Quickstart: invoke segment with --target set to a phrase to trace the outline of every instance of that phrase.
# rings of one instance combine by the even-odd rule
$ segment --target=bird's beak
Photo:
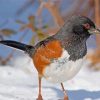
[[[87,31],[91,34],[100,34],[100,29],[96,28],[91,28]]]

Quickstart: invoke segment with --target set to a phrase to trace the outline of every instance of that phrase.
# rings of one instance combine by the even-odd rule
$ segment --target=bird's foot
[[[69,96],[64,96],[64,100],[69,100],[68,97]]]
[[[42,95],[38,95],[38,98],[35,100],[43,100]]]

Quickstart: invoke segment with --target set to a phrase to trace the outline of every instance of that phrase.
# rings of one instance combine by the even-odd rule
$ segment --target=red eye
[[[85,28],[86,29],[90,29],[90,24],[86,23],[87,24],[83,24],[83,25]]]

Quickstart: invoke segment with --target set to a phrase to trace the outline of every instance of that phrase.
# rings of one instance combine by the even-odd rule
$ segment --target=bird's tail
[[[34,47],[30,45],[26,45],[26,44],[15,41],[7,40],[4,40],[0,41],[0,43],[14,48],[19,49],[26,52],[31,56],[32,52],[33,50],[34,52]]]

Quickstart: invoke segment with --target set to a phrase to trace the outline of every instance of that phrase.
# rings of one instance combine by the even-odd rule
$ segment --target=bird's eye
[[[86,28],[84,29],[90,29],[90,24],[88,23],[82,25]]]

